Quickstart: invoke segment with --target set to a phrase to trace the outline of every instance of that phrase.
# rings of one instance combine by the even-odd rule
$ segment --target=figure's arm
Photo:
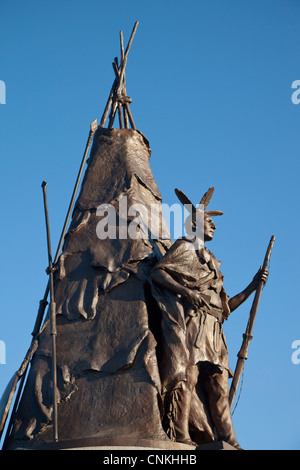
[[[266,283],[268,276],[268,270],[262,270],[262,268],[261,267],[254,277],[251,283],[240,293],[233,297],[229,299],[229,304],[230,310],[231,312],[238,308],[242,303],[246,301],[251,294],[256,290],[258,285],[261,280],[265,283]]]
[[[152,280],[158,284],[170,290],[175,293],[183,296],[190,303],[195,307],[200,307],[204,303],[206,304],[205,300],[196,292],[182,285],[173,278],[172,276],[162,269],[155,269],[151,275]]]

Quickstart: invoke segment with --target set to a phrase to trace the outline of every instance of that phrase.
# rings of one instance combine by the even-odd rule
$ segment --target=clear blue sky
[[[133,98],[132,111],[137,127],[149,138],[152,150],[151,166],[165,203],[177,203],[173,187],[180,187],[196,204],[210,185],[216,187],[210,208],[224,210],[224,216],[216,219],[218,227],[214,240],[209,247],[223,263],[227,294],[234,295],[246,286],[261,264],[271,235],[276,234],[269,281],[263,292],[246,365],[242,394],[234,416],[234,423],[239,442],[245,449],[300,449],[300,366],[292,363],[292,341],[300,340],[299,275],[299,188],[300,106],[292,103],[292,82],[300,79],[299,55],[300,47],[300,5],[298,0],[153,0],[149,2],[134,0],[107,2],[99,0],[45,2],[29,0],[25,2],[2,0],[0,8],[0,79],[6,83],[6,105],[0,105],[1,204],[2,224],[0,235],[1,257],[1,281],[0,339],[6,343],[6,364],[0,364],[0,396],[11,376],[18,368],[29,346],[39,301],[43,296],[46,284],[47,251],[41,185],[42,180],[48,181],[48,196],[53,248],[57,244],[86,141],[90,123],[96,118],[100,120],[114,76],[111,63],[119,51],[119,30],[123,29],[126,43],[136,20],[140,22],[127,63],[127,93]],[[251,305],[250,300],[234,313],[225,326],[231,364],[233,369]]]

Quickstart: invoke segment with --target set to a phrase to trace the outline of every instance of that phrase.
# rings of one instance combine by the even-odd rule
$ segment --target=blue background
[[[6,343],[6,364],[0,364],[0,396],[14,371],[18,369],[29,346],[36,314],[47,283],[47,249],[41,186],[43,180],[48,181],[48,199],[53,250],[57,245],[85,145],[90,123],[96,118],[100,121],[114,77],[111,61],[119,54],[119,30],[123,30],[126,45],[135,21],[140,22],[128,59],[126,72],[127,92],[133,99],[131,108],[137,127],[149,138],[152,150],[151,166],[165,203],[177,203],[174,187],[180,187],[196,205],[210,185],[216,188],[209,208],[224,210],[224,217],[215,218],[218,228],[209,247],[222,262],[226,290],[231,297],[249,283],[261,264],[271,235],[277,235],[271,261],[269,282],[263,291],[247,361],[241,397],[233,418],[239,443],[246,449],[300,449],[299,365],[292,364],[292,342],[300,340],[299,279],[299,183],[300,107],[292,103],[292,82],[300,79],[299,57],[300,43],[299,23],[300,5],[297,0],[153,0],[149,2],[133,0],[108,2],[98,0],[45,2],[30,0],[26,2],[2,0],[0,8],[0,79],[6,83],[6,105],[0,105],[1,279],[0,339]],[[225,326],[231,365],[233,370],[251,305],[251,299],[233,314]]]

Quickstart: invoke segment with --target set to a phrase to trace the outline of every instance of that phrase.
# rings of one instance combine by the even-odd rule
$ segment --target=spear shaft
[[[54,260],[53,264],[55,264],[58,260],[71,215],[76,196],[82,175],[86,161],[87,156],[95,132],[97,128],[97,119],[91,123],[88,137],[83,157],[81,163],[72,195],[63,227]],[[38,333],[39,332],[44,313],[50,288],[50,285],[48,281],[45,291],[43,299],[40,301],[39,308],[35,324],[32,335],[35,338]]]
[[[230,390],[229,395],[229,403],[230,407],[232,406],[237,389],[243,369],[245,361],[248,357],[248,351],[250,343],[253,337],[252,333],[260,299],[263,286],[264,282],[261,280],[258,285],[255,295],[250,313],[246,331],[243,335],[243,340],[241,348],[238,354],[237,353],[238,358],[235,371]],[[272,236],[269,243],[267,250],[262,268],[263,270],[267,269],[271,253],[275,239],[275,236]]]
[[[38,312],[33,330],[31,334],[33,336],[31,344],[23,361],[20,367],[13,377],[10,384],[8,398],[5,397],[5,408],[3,413],[0,413],[0,439],[4,428],[5,424],[17,385],[20,379],[21,379],[11,416],[10,422],[7,429],[5,441],[7,441],[12,427],[12,419],[17,409],[23,388],[30,359],[38,347],[37,337],[39,333],[45,310],[48,303],[47,300],[50,288],[50,281],[48,280],[43,299],[40,300]],[[62,231],[53,264],[55,264],[58,260],[65,236],[72,211],[75,199],[83,172],[90,146],[95,132],[97,128],[97,118],[91,123],[89,133],[84,153],[76,181],[72,195]]]
[[[53,409],[53,438],[56,443],[58,440],[58,430],[57,407],[57,374],[56,351],[56,338],[57,334],[56,323],[56,306],[54,298],[54,284],[53,275],[54,271],[53,267],[51,246],[50,229],[48,212],[47,195],[46,186],[47,188],[47,184],[44,180],[42,184],[44,202],[45,218],[46,224],[47,240],[48,256],[49,266],[47,270],[49,274],[50,292],[50,333],[51,339],[52,361],[52,379],[53,389],[52,393]]]

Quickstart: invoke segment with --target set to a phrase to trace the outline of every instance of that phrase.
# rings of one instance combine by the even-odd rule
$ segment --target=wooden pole
[[[117,100],[112,99],[120,92],[121,87],[122,87],[125,75],[125,71],[127,60],[128,54],[134,38],[139,23],[137,20],[134,26],[128,43],[126,49],[124,54],[123,52],[123,59],[119,68],[118,75],[115,79],[112,87],[110,93],[105,109],[100,122],[100,126],[104,127],[106,120],[108,116],[110,107],[112,108],[110,115],[109,128],[111,128],[113,124],[114,119],[118,104]],[[121,48],[121,57],[122,55],[122,50],[124,50],[123,42],[123,34],[124,33],[120,32]]]
[[[57,262],[60,254],[69,222],[76,196],[79,186],[83,172],[89,150],[94,134],[97,129],[97,119],[95,119],[90,125],[89,133],[85,149],[75,184],[69,205],[67,213],[61,234],[57,249],[54,260],[54,265]],[[50,287],[50,283],[48,282],[43,298],[40,302],[38,313],[32,335],[35,338],[39,331],[44,314],[45,308],[48,303],[47,299],[49,292]]]
[[[9,436],[12,425],[12,419],[18,405],[23,387],[27,370],[29,365],[30,360],[38,345],[36,338],[39,333],[43,318],[45,309],[48,304],[47,300],[50,288],[50,281],[48,280],[43,299],[40,300],[38,313],[32,333],[33,338],[31,344],[21,365],[17,372],[14,374],[6,397],[2,397],[4,402],[3,409],[4,410],[0,417],[0,437],[1,437],[17,385],[21,377],[22,379],[20,382],[9,425],[7,429],[5,441],[7,441]],[[53,264],[55,264],[58,260],[72,211],[75,199],[82,175],[93,136],[97,128],[97,119],[91,123],[88,137],[84,153],[76,181],[60,238]]]
[[[50,328],[52,360],[52,382],[53,388],[52,392],[53,414],[53,439],[56,443],[58,440],[58,428],[57,405],[57,372],[56,349],[56,338],[57,334],[56,323],[56,306],[54,298],[54,282],[53,275],[54,271],[53,267],[51,246],[50,231],[48,211],[47,196],[46,188],[47,184],[44,180],[42,184],[44,202],[45,216],[47,237],[48,257],[49,263],[48,274],[49,272],[50,292]]]
[[[250,343],[253,337],[252,334],[259,303],[264,282],[261,280],[258,285],[255,295],[250,313],[246,331],[243,335],[243,340],[241,348],[238,354],[238,358],[235,371],[230,390],[229,395],[229,404],[231,408],[234,400],[234,399],[238,386],[243,369],[245,361],[248,357],[248,351]],[[275,236],[272,236],[270,240],[263,264],[262,269],[263,270],[267,269],[268,264],[273,246],[275,240]]]
[[[124,48],[123,33],[124,32],[120,31],[120,41],[121,59],[121,65],[124,61]],[[123,112],[124,124],[126,129],[130,128],[129,127],[128,115],[126,111],[126,107],[124,105],[122,106]],[[125,74],[124,74],[122,86],[122,91],[125,96],[127,95],[126,90],[126,85]]]
[[[129,119],[132,129],[136,129],[134,121],[132,115],[131,110],[130,110],[128,102],[126,102],[125,105],[126,111],[128,115]]]

